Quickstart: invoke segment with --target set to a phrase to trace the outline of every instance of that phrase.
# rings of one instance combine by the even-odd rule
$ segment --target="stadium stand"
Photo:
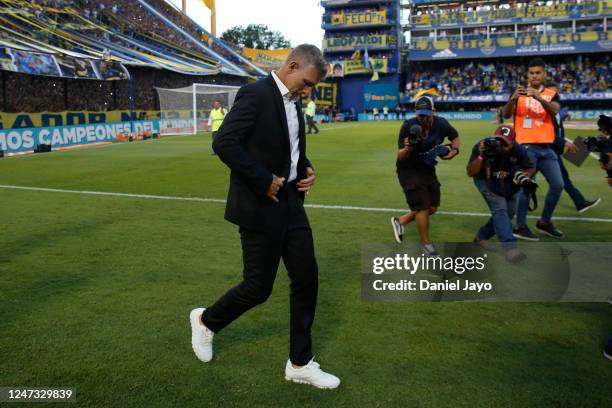
[[[104,111],[125,109],[156,110],[155,86],[170,88],[181,87],[197,83],[221,83],[231,85],[241,85],[249,78],[256,78],[266,74],[237,52],[210,34],[177,9],[162,0],[33,0],[0,0],[0,60],[2,68],[2,87],[0,107],[3,112],[30,112],[80,110]]]
[[[441,94],[437,99],[449,110],[487,110],[504,103],[519,83],[526,80],[526,62],[536,56],[543,57],[548,65],[549,79],[559,83],[561,99],[576,109],[597,107],[598,101],[610,100],[612,93],[612,62],[610,56],[611,45],[608,20],[612,15],[612,2],[592,0],[506,1],[473,1],[414,0],[401,2],[406,62],[400,86],[402,104],[408,104],[419,91],[434,88]]]
[[[524,82],[527,74],[526,64],[514,61],[500,62],[496,60],[495,64],[489,62],[452,64],[446,67],[435,67],[431,70],[427,70],[427,64],[422,67],[415,64],[408,78],[405,89],[407,96],[411,97],[426,89],[435,88],[448,97],[453,98],[457,96],[492,94],[506,94],[511,93],[517,84]],[[612,62],[608,54],[600,57],[594,56],[567,58],[561,60],[549,60],[548,67],[550,78],[560,85],[562,92],[567,94],[576,93],[591,95],[595,92],[608,91],[612,85]]]

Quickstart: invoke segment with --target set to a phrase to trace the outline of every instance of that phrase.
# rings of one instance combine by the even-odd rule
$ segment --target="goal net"
[[[160,131],[161,135],[182,134],[192,134],[209,130],[209,117],[214,101],[218,100],[223,108],[229,111],[233,103],[239,87],[218,85],[202,84],[194,84],[185,88],[169,89],[156,87],[160,104]]]

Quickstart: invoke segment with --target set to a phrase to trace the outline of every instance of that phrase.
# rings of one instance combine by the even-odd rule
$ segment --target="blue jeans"
[[[584,205],[586,200],[579,190],[574,186],[569,178],[569,174],[560,156],[559,159],[559,164],[563,179],[565,191],[568,193],[574,203],[577,210]]]
[[[476,236],[477,240],[487,240],[496,235],[499,240],[506,249],[516,247],[516,239],[513,235],[512,225],[512,221],[517,205],[518,193],[514,194],[509,198],[493,193],[489,187],[486,180],[474,178],[474,183],[486,202],[491,212],[491,216],[485,225],[480,228]]]
[[[535,165],[536,169],[542,173],[550,186],[546,196],[542,213],[541,220],[546,222],[550,222],[555,208],[559,200],[564,187],[563,179],[559,163],[559,158],[555,151],[548,145],[526,144],[524,146],[531,161]],[[526,221],[528,209],[528,199],[521,189],[518,200],[517,219],[517,225],[526,225]]]

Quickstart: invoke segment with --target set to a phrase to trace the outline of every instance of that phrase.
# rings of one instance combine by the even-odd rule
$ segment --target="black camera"
[[[493,159],[500,156],[502,153],[503,141],[496,137],[488,137],[483,140],[483,156],[488,159]]]
[[[513,180],[516,185],[520,186],[526,196],[530,202],[534,202],[532,207],[529,203],[528,207],[531,212],[537,208],[537,204],[536,191],[538,186],[534,179],[530,178],[525,172],[517,168],[512,171],[513,175]]]
[[[605,153],[612,152],[612,141],[609,137],[603,136],[596,136],[594,137],[589,137],[584,139],[584,143],[589,151],[594,152]]]
[[[612,152],[612,117],[605,115],[600,115],[597,123],[599,131],[603,133],[603,136],[587,137],[583,140],[585,145],[589,151],[600,153],[599,161],[606,167],[609,163],[610,159],[608,154]]]
[[[597,123],[599,131],[600,131],[608,136],[611,136],[612,130],[612,117],[604,114],[601,114],[599,118]]]
[[[526,195],[535,194],[536,190],[538,186],[537,183],[524,172],[520,170],[516,170],[514,173],[513,180],[515,184],[520,186],[524,191]]]
[[[421,145],[424,141],[425,140],[423,128],[419,125],[415,124],[410,127],[409,132],[407,139],[409,144],[414,147]]]

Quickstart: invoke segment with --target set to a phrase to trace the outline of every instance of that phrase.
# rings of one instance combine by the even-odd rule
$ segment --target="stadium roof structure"
[[[77,6],[71,7],[59,7],[55,4],[43,6],[30,1],[18,0],[0,0],[0,46],[27,52],[52,54],[88,59],[102,59],[106,53],[110,53],[113,60],[128,66],[148,66],[193,75],[214,75],[220,73],[246,77],[259,77],[267,74],[186,16],[181,15],[195,30],[180,26],[150,1],[140,0],[129,5],[138,7],[138,12],[146,13],[146,18],[151,19],[171,33],[172,39],[162,33],[151,32],[127,16],[108,12],[104,19],[88,18],[84,10]],[[201,38],[195,37],[197,32],[201,33]]]

